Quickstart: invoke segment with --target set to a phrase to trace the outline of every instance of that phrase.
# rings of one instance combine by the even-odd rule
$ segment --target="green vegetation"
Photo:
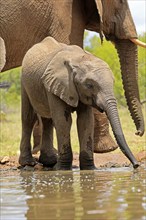
[[[17,68],[0,74],[0,82],[7,82],[11,84],[10,88],[6,89],[0,89],[0,104],[1,102],[0,111],[0,148],[2,156],[7,155],[16,155],[19,149],[21,130],[20,107],[20,99],[21,101],[20,92],[20,80],[21,68]],[[118,103],[119,107],[119,111],[123,129],[126,137],[127,142],[133,151],[139,151],[144,149],[145,141],[145,137],[138,137],[134,135],[135,131],[135,127],[127,109],[125,102],[124,94],[122,86],[120,70],[119,63],[116,51],[113,46],[110,42],[104,41],[102,46],[100,40],[97,36],[93,36],[86,45],[84,48],[107,62],[111,68],[114,74],[115,78],[115,93]],[[139,48],[139,80],[140,92],[141,100],[146,100],[145,94],[146,94],[145,87],[146,89],[146,52],[144,48]],[[74,115],[74,123],[72,129],[72,143],[74,151],[78,153],[78,142],[76,129],[75,122],[75,113]],[[142,35],[144,36],[140,36],[140,39],[144,41],[146,40],[146,34]],[[85,36],[85,42],[88,37],[88,33],[86,31]]]
[[[14,111],[14,109],[10,111],[10,110],[5,113],[6,114],[5,119],[0,122],[0,131],[1,129],[0,136],[0,155],[3,156],[9,156],[16,155],[18,152],[20,143],[21,133],[21,122],[20,117],[21,119],[20,112],[20,108],[17,107]]]
[[[1,105],[0,110],[7,110],[8,108],[12,108],[18,106],[20,102],[20,91],[21,85],[20,80],[21,68],[15,68],[17,69],[12,69],[12,70],[1,73],[0,74],[0,81],[1,83],[5,82],[9,84],[10,86],[10,88],[4,89],[0,89],[0,101]]]

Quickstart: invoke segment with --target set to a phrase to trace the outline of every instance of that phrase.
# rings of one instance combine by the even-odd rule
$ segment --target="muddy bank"
[[[126,157],[120,152],[109,152],[111,153],[101,154],[94,154],[94,158],[96,167],[99,168],[103,168],[120,167],[126,167],[130,166],[130,163]],[[14,156],[10,157],[6,156],[0,158],[0,170],[15,170],[20,169],[20,165],[18,162],[18,156]],[[146,165],[146,151],[142,151],[138,153],[136,153],[134,154],[137,160],[141,163]],[[79,157],[78,153],[74,153],[73,167],[78,167],[79,165]],[[40,170],[44,169],[47,170],[47,168],[45,168],[40,164],[38,165],[36,165],[35,170]],[[30,167],[26,167],[26,171],[28,168],[28,170],[32,168]],[[38,155],[35,155],[36,158],[38,158]]]

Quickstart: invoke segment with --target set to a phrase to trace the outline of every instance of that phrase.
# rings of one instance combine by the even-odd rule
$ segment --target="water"
[[[146,179],[145,170],[135,173],[129,168],[117,168],[113,169],[96,171],[80,171],[78,170],[61,172],[49,171],[32,172],[24,171],[9,171],[1,172],[1,216],[1,220],[77,220],[90,220],[94,219],[98,220],[146,220]]]

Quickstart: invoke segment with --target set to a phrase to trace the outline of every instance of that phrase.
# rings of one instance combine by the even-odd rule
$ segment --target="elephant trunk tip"
[[[137,130],[135,133],[135,135],[137,135],[141,137],[142,135],[143,137],[144,131],[145,130]]]
[[[141,165],[136,161],[137,162],[133,163],[133,168],[136,169]]]

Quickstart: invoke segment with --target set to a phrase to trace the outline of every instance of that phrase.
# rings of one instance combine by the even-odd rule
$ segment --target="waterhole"
[[[115,169],[91,171],[82,171],[78,170],[68,171],[43,171],[37,172],[19,171],[5,171],[1,172],[1,181],[0,179],[1,187],[1,213],[0,211],[1,220],[90,220],[94,219],[98,220],[146,220],[146,179],[145,170],[135,173],[129,168],[115,168]]]

